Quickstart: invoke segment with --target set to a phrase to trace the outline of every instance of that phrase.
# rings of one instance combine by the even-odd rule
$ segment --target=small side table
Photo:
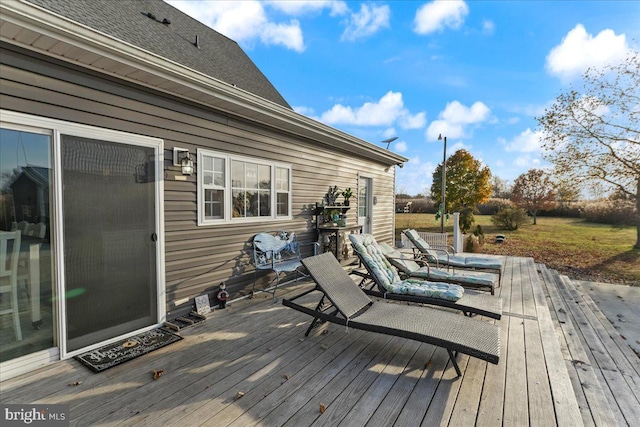
[[[336,259],[341,260],[340,255],[340,234],[344,232],[357,233],[361,233],[362,227],[361,225],[353,225],[349,226],[320,226],[316,228],[319,234],[320,245],[324,252],[323,236],[328,234],[329,240],[333,236],[335,239],[334,255],[336,256]]]

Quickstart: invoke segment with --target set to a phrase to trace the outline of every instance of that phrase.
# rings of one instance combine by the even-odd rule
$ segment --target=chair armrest
[[[428,263],[428,262],[423,259],[419,258],[415,258],[410,260],[415,262],[423,267],[426,266],[428,270],[429,273],[430,271],[430,267]],[[384,255],[389,260],[393,259],[394,260],[405,261],[408,259],[399,257],[392,257]]]
[[[431,245],[431,249],[442,251],[444,251],[448,253],[455,253],[455,249],[450,245]]]

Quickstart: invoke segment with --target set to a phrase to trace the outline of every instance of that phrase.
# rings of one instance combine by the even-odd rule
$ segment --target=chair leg
[[[16,338],[17,342],[22,340],[22,336],[20,322],[20,317],[18,301],[17,292],[17,286],[14,286],[11,295],[11,299],[12,313],[14,322],[14,326]]]
[[[280,274],[279,272],[276,272],[276,284],[273,291],[272,298],[274,303],[278,301],[275,295],[279,284],[279,280]]]
[[[456,358],[456,357],[452,351],[453,350],[447,349],[448,354],[453,366],[455,369],[458,377],[461,377],[462,375],[461,371],[457,363]]]

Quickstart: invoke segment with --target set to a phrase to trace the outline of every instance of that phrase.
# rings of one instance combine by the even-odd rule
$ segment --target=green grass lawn
[[[500,230],[492,224],[490,216],[476,215],[474,226],[480,223],[486,238],[486,243],[483,249],[483,253],[516,256],[533,257],[536,261],[577,279],[629,284],[640,286],[640,250],[633,250],[637,230],[633,227],[615,228],[607,225],[588,223],[581,219],[538,217],[536,226],[529,222],[515,231]],[[399,241],[401,230],[411,228],[427,232],[440,232],[440,225],[435,223],[434,214],[396,214],[396,237]],[[507,238],[503,244],[494,243],[495,234],[504,234]],[[445,224],[445,232],[452,234],[454,226]]]

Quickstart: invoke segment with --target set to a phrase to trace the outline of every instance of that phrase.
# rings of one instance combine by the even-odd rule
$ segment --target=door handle
[[[153,232],[150,237],[153,242],[157,242],[157,237],[158,237],[156,232]]]

